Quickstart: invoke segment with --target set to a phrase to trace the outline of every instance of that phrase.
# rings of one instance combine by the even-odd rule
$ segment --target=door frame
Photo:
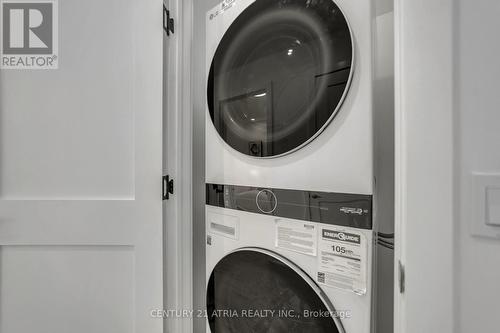
[[[165,54],[164,73],[164,127],[164,175],[170,175],[174,180],[174,194],[170,196],[170,200],[164,202],[164,213],[163,217],[164,231],[164,310],[193,310],[193,236],[192,155],[193,130],[192,121],[192,106],[191,53],[193,34],[193,0],[163,0],[175,21],[174,33],[169,36],[164,35],[164,50]],[[192,332],[194,312],[189,318],[174,317],[164,318],[164,332]]]
[[[448,333],[456,332],[454,321],[455,300],[454,251],[455,228],[454,217],[454,179],[453,168],[455,160],[453,101],[454,93],[454,18],[456,5],[453,0],[435,1],[431,0],[417,1],[395,0],[395,205],[395,300],[394,326],[397,333],[437,332]],[[404,266],[404,293],[400,292],[398,281],[400,277],[398,261]]]

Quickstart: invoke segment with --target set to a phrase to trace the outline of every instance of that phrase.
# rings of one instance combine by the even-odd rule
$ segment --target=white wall
[[[488,184],[500,180],[500,45],[499,41],[500,25],[500,2],[496,0],[459,0],[458,4],[455,30],[456,36],[455,56],[456,70],[455,102],[457,169],[457,211],[460,215],[456,222],[457,234],[456,252],[457,276],[455,291],[459,299],[456,320],[459,328],[456,332],[498,332],[500,327],[500,239],[477,237],[470,234],[475,229],[472,225],[484,223],[484,219],[479,216],[481,212],[476,210],[475,204],[485,192],[474,192],[472,173],[496,174],[495,178],[490,179]],[[500,227],[489,229],[493,236],[500,234]],[[481,205],[481,210],[487,207]]]
[[[500,188],[500,62],[500,46],[498,42],[500,2],[493,0],[428,0],[422,1],[396,0],[397,114],[397,205],[396,210],[397,232],[400,237],[397,254],[406,266],[406,292],[398,301],[400,306],[395,320],[400,332],[437,332],[441,333],[498,332],[500,325],[500,227],[485,227],[486,194],[484,188],[477,188],[473,174],[494,175],[485,180],[484,185]]]

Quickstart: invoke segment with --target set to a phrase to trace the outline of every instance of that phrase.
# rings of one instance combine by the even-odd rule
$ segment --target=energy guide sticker
[[[367,286],[367,241],[363,234],[350,230],[348,231],[331,227],[321,227],[318,244],[318,271],[316,279],[318,283],[328,286],[350,291],[361,295],[366,294]]]

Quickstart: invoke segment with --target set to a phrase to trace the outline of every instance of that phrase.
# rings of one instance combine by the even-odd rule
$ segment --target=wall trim
[[[401,261],[405,267],[406,285],[404,294],[400,294],[396,283],[395,290],[395,332],[402,333],[435,332],[454,333],[454,292],[455,288],[454,219],[454,154],[453,77],[454,43],[453,20],[455,12],[453,0],[434,1],[430,0],[418,1],[395,0],[395,48],[396,148],[395,229],[396,233],[395,260],[396,264],[395,282],[398,278],[397,261]]]
[[[164,172],[172,175],[175,182],[174,194],[164,207],[164,254],[165,258],[164,283],[164,310],[193,310],[193,245],[192,236],[193,232],[192,157],[193,128],[192,121],[192,71],[193,7],[193,0],[164,0],[175,21],[175,33],[164,39],[165,74],[164,83],[165,88],[164,97],[164,114],[166,119],[164,123],[164,141],[165,147]],[[193,318],[169,318],[164,320],[164,331],[169,333],[184,332],[188,333],[193,332]]]

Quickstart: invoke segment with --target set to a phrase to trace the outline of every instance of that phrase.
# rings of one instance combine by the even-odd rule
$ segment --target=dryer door
[[[212,333],[230,332],[247,333],[255,332],[336,333],[343,333],[344,331],[331,303],[326,296],[310,277],[288,260],[270,251],[254,248],[248,248],[236,251],[226,256],[217,264],[212,273],[209,281],[207,293],[207,311],[209,325]]]
[[[353,41],[347,21],[340,9],[332,0],[309,1],[303,0],[257,0],[239,15],[224,35],[213,58],[208,81],[208,105],[211,118],[218,133],[227,144],[239,152],[255,157],[276,157],[293,151],[305,145],[317,136],[328,124],[339,109],[345,97],[352,76],[353,60]]]

